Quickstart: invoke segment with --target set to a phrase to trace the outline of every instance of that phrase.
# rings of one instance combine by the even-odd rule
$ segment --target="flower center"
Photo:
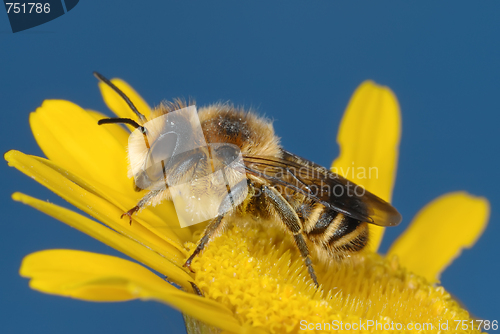
[[[244,325],[262,328],[272,333],[284,333],[297,332],[309,325],[308,329],[317,328],[317,324],[360,324],[374,324],[368,331],[381,332],[380,328],[375,328],[376,324],[400,323],[403,327],[410,323],[419,326],[431,322],[435,331],[448,320],[450,328],[455,329],[455,320],[470,320],[468,313],[458,305],[443,288],[431,285],[423,278],[411,273],[398,265],[397,258],[388,259],[377,254],[364,252],[340,262],[333,262],[329,264],[314,264],[320,285],[319,289],[314,285],[300,256],[292,242],[282,231],[274,228],[263,230],[260,226],[244,227],[235,226],[211,242],[200,256],[193,261],[192,268],[196,272],[195,283],[204,293],[206,297],[222,303],[234,312],[235,316]],[[188,247],[193,251],[195,244],[189,242]]]

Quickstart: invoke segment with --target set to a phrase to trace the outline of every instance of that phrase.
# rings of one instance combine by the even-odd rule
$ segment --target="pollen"
[[[318,276],[319,288],[313,283],[301,258],[292,241],[285,238],[280,230],[266,229],[258,226],[248,227],[235,226],[213,240],[192,263],[192,268],[196,273],[194,277],[195,284],[204,292],[205,297],[215,300],[229,308],[242,325],[260,328],[271,333],[295,333],[304,331],[333,332],[359,328],[359,332],[404,332],[408,329],[419,329],[421,333],[436,333],[441,329],[464,333],[475,333],[470,327],[468,331],[456,331],[458,320],[471,322],[469,314],[440,286],[431,285],[423,278],[409,272],[399,265],[396,257],[387,258],[375,253],[367,252],[351,257],[344,261],[325,264],[314,264]],[[190,251],[194,250],[195,243],[186,243]]]

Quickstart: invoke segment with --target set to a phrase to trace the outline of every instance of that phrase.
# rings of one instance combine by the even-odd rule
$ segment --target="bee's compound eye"
[[[220,146],[216,147],[215,150],[217,157],[218,160],[222,162],[224,166],[228,166],[239,158],[240,154],[240,150],[237,146],[230,144],[220,144]]]
[[[163,176],[163,171],[169,160],[175,153],[178,142],[178,134],[171,132],[161,135],[151,146],[148,153],[146,162],[145,166],[145,170],[146,174],[150,181],[154,182],[160,180]]]

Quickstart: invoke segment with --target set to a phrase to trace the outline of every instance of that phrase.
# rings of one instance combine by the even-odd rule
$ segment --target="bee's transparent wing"
[[[283,157],[279,158],[266,156],[257,156],[245,155],[244,160],[247,172],[265,178],[271,183],[281,185],[294,192],[298,192],[315,201],[355,219],[381,226],[394,226],[399,224],[402,218],[398,211],[388,203],[355,183],[312,162],[295,155],[282,149]]]

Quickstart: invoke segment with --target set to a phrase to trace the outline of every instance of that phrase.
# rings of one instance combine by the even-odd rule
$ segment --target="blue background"
[[[366,78],[393,88],[402,107],[403,131],[397,181],[394,192],[394,204],[405,217],[401,226],[387,230],[383,252],[405,228],[417,211],[434,198],[450,191],[463,190],[489,198],[492,208],[489,227],[473,249],[465,251],[441,277],[444,287],[458,297],[475,316],[491,320],[499,319],[499,235],[500,231],[499,155],[500,2],[490,1],[472,4],[459,1],[417,3],[361,1],[254,1],[246,3],[230,1],[148,2],[82,0],[72,11],[53,21],[20,33],[12,34],[6,14],[0,14],[0,110],[2,118],[1,151],[15,148],[30,154],[41,155],[28,126],[28,115],[47,98],[67,99],[84,107],[108,112],[101,98],[92,71],[97,70],[109,77],[121,77],[127,81],[152,105],[178,96],[193,97],[202,105],[221,100],[255,108],[275,120],[275,128],[287,150],[328,166],[337,154],[336,133],[344,109],[354,89]],[[168,307],[155,302],[91,303],[46,295],[30,290],[26,280],[18,276],[19,264],[25,255],[38,250],[54,248],[69,248],[116,254],[113,250],[55,220],[11,200],[10,193],[20,191],[61,204],[67,203],[15,170],[2,164],[0,256],[1,268],[0,331],[7,333],[98,333],[121,332],[185,333],[181,315]]]

